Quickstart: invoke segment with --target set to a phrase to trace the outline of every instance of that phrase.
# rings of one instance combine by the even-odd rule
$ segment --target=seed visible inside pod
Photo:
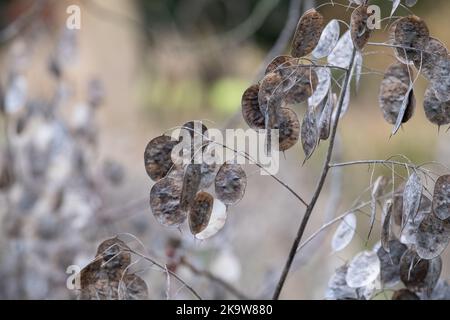
[[[145,150],[144,154],[144,158],[145,168],[147,173],[152,180],[157,181],[165,177],[173,165],[171,154],[174,146],[178,144],[178,141],[172,141],[171,137],[163,135],[155,138],[148,143]]]
[[[148,299],[148,288],[146,283],[143,279],[138,276],[134,274],[126,274],[121,280],[119,290],[119,298],[126,300],[143,300]]]
[[[445,102],[441,102],[440,100],[436,98],[436,94],[434,89],[430,85],[426,90],[424,100],[424,108],[427,119],[434,124],[440,126],[450,124],[450,101]]]
[[[433,201],[433,211],[436,216],[441,220],[445,220],[450,218],[450,175],[445,175],[439,177],[435,184],[434,190]]]
[[[281,55],[276,57],[268,64],[268,65],[265,71],[265,75],[274,72],[279,74],[283,77],[287,77],[296,69],[292,67],[298,63],[296,63],[296,59],[291,56],[287,55]]]
[[[215,179],[215,192],[219,200],[221,200],[224,204],[228,205],[232,205],[236,203],[241,200],[245,192],[246,187],[247,183],[247,178],[245,172],[241,166],[237,164],[226,163],[221,166],[218,172]]]
[[[370,37],[372,31],[367,25],[367,21],[370,16],[372,16],[368,14],[368,5],[360,6],[354,10],[351,16],[351,34],[354,45],[358,50],[362,50],[367,43]]]
[[[199,192],[195,197],[191,206],[189,213],[189,226],[192,234],[196,235],[204,230],[207,226],[209,222],[211,215],[213,207],[214,200],[213,196],[206,192]]]
[[[287,81],[283,79],[279,73],[273,72],[268,74],[261,80],[259,88],[258,97],[258,101],[260,110],[263,115],[265,115],[267,111],[267,107],[270,100],[274,101],[278,101],[280,97],[284,91],[284,86],[286,85]]]
[[[291,79],[292,84],[287,91],[284,99],[287,104],[296,104],[301,103],[305,101],[312,96],[317,87],[318,83],[318,77],[316,72],[310,66],[303,67],[300,65],[297,69],[297,71]]]
[[[186,166],[184,175],[183,180],[182,190],[180,200],[180,209],[187,212],[191,206],[196,194],[199,190],[201,179],[201,164],[190,164]]]
[[[312,155],[318,143],[319,135],[316,118],[313,108],[309,108],[305,115],[302,122],[301,129],[301,139],[303,148],[305,155],[305,161],[307,161]]]
[[[241,101],[242,109],[242,114],[244,119],[248,125],[252,128],[256,130],[265,128],[265,118],[260,109],[258,100],[259,84],[255,84],[248,88],[244,93],[242,97],[242,103]]]
[[[379,97],[380,108],[382,109],[385,120],[389,123],[395,125],[401,112],[404,112],[401,124],[406,122],[411,118],[414,113],[415,107],[415,101],[414,92],[410,87],[409,74],[412,74],[412,71],[408,72],[408,67],[400,63],[393,63],[386,71],[384,78],[381,83]]]
[[[294,37],[292,43],[292,51],[291,53],[293,57],[302,57],[307,55],[312,52],[319,42],[321,35],[325,25],[324,22],[324,17],[314,9],[310,9],[301,17],[298,23]]]
[[[153,185],[150,194],[150,205],[153,213],[158,222],[165,226],[171,227],[172,226],[176,227],[183,223],[186,218],[186,212],[181,210],[180,205],[181,191],[181,187],[177,182],[177,180],[167,177],[160,180]]]
[[[299,139],[300,129],[300,124],[297,116],[295,112],[288,108],[282,108],[280,112],[279,119],[279,151],[285,151],[293,147],[297,143]]]
[[[419,50],[425,50],[429,41],[429,30],[425,22],[420,18],[413,15],[401,18],[395,22],[394,34],[393,35],[394,45],[402,47],[402,48],[395,48],[397,54],[403,61],[412,62],[420,58],[421,54]],[[413,49],[405,49],[407,48],[415,48]]]

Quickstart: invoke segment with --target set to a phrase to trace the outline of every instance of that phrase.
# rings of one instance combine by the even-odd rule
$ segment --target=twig
[[[207,270],[201,270],[196,267],[183,257],[180,261],[180,264],[185,266],[190,269],[191,272],[198,276],[204,277],[210,280],[211,281],[216,283],[221,286],[239,299],[244,300],[250,300],[250,298],[245,295],[232,285],[231,284],[216,276]]]
[[[124,249],[150,262],[165,272],[167,272],[171,275],[187,288],[197,299],[202,300],[201,296],[188,284],[175,273],[168,269],[164,266],[153,259],[147,256],[132,249]]]
[[[329,164],[330,164],[333,153],[334,145],[341,112],[342,111],[345,94],[347,88],[350,84],[351,76],[351,70],[353,69],[356,53],[356,49],[353,49],[351,58],[349,68],[345,73],[345,77],[344,84],[342,88],[335,118],[333,122],[329,145],[321,176],[320,177],[315,191],[311,201],[307,207],[305,214],[302,220],[296,237],[291,247],[290,252],[280,278],[273,295],[273,299],[278,300],[296,254],[296,252],[304,233],[307,225],[323,188],[330,168]]]

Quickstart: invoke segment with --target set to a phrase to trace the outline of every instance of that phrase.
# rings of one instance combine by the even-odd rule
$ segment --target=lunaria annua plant
[[[315,235],[340,221],[331,243],[334,252],[341,251],[353,241],[360,211],[370,206],[369,232],[365,240],[369,239],[375,223],[381,220],[381,232],[376,236],[380,241],[373,247],[360,252],[336,270],[330,281],[325,295],[326,299],[371,299],[382,293],[391,292],[394,300],[450,299],[449,285],[445,279],[440,279],[443,261],[441,257],[450,240],[450,176],[438,174],[425,166],[418,166],[409,161],[378,160],[331,163],[340,119],[349,111],[351,93],[359,87],[366,48],[370,46],[391,47],[396,58],[385,71],[379,90],[380,117],[393,126],[392,136],[412,118],[416,111],[415,84],[419,74],[429,81],[423,105],[427,119],[438,127],[450,124],[450,60],[446,46],[433,36],[424,20],[414,15],[394,18],[401,5],[401,1],[393,1],[391,17],[382,20],[389,23],[389,40],[384,43],[371,42],[370,38],[376,31],[369,25],[374,13],[369,10],[370,1],[358,0],[343,4],[330,3],[344,9],[348,8],[352,11],[348,30],[343,30],[339,20],[327,21],[320,12],[325,6],[305,12],[298,22],[289,55],[277,56],[269,63],[263,76],[257,83],[251,85],[242,95],[242,115],[249,127],[254,130],[279,129],[279,151],[285,151],[294,147],[300,140],[306,162],[312,156],[320,142],[329,141],[321,175],[312,197],[308,202],[280,181],[299,201],[306,209],[285,265],[273,293],[273,298],[278,299],[297,253],[303,246],[301,241],[330,171],[340,167],[359,165],[379,165],[392,167],[392,177],[380,176],[370,185],[370,201],[361,202],[320,229]],[[243,168],[233,163],[225,163],[218,168],[197,164],[180,165],[173,162],[170,155],[176,142],[165,136],[160,136],[150,141],[145,151],[145,166],[148,174],[155,183],[150,193],[150,206],[157,221],[164,225],[178,227],[188,219],[191,232],[199,239],[206,239],[219,231],[225,222],[227,207],[235,204],[243,197],[247,181]],[[297,112],[300,105],[306,106],[300,121]],[[407,168],[407,177],[402,177],[396,169]],[[214,194],[205,190],[214,182]],[[406,5],[411,7],[418,1],[406,1]],[[202,131],[208,145],[207,131],[205,127]],[[434,191],[430,189],[429,181],[434,181]],[[183,126],[193,130],[191,122]],[[375,219],[380,211],[381,219]]]

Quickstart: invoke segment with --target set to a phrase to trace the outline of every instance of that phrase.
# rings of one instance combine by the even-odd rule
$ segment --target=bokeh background
[[[168,263],[167,246],[174,239],[181,240],[181,251],[199,270],[205,270],[233,284],[248,297],[269,298],[281,271],[304,211],[295,199],[273,180],[259,175],[258,168],[247,166],[248,184],[245,196],[239,204],[230,208],[226,226],[217,236],[203,242],[194,241],[188,230],[167,229],[157,223],[148,205],[148,196],[152,183],[146,174],[143,163],[144,147],[154,137],[189,120],[202,119],[211,127],[248,128],[240,116],[240,102],[243,91],[253,82],[277,44],[290,15],[325,2],[303,0],[113,0],[55,1],[1,0],[0,5],[0,72],[3,106],[1,121],[2,182],[0,196],[0,298],[41,299],[74,299],[77,293],[66,288],[66,268],[70,265],[85,266],[95,255],[97,244],[117,234],[134,248],[150,255],[162,263]],[[420,77],[416,89],[418,105],[414,118],[394,137],[390,138],[391,126],[385,122],[379,109],[377,94],[383,71],[394,59],[389,48],[370,46],[365,49],[365,70],[359,91],[353,94],[349,111],[341,123],[339,151],[340,160],[382,159],[401,154],[418,163],[436,160],[450,167],[450,133],[427,122],[422,107],[426,81]],[[300,252],[281,296],[290,299],[323,299],[329,277],[335,268],[364,248],[374,246],[379,228],[366,245],[369,220],[361,214],[358,225],[358,235],[344,251],[331,254],[330,240],[335,227],[330,228]],[[346,211],[370,184],[371,172],[367,166],[347,168],[335,176],[337,195],[328,183],[306,232],[309,236],[325,222]],[[310,198],[320,171],[324,144],[304,166],[302,148],[298,145],[285,154],[278,176],[306,198]],[[150,299],[193,298],[174,278],[168,287],[166,274],[141,259],[133,267],[148,284]],[[444,0],[420,1],[412,11],[425,19],[434,37],[450,44],[450,3]],[[181,265],[175,271],[205,298],[235,298],[219,285]],[[65,28],[67,7],[73,3],[81,7],[81,30],[71,31]],[[320,10],[328,19],[335,17],[348,21],[350,12],[341,7],[326,5]],[[374,34],[372,41],[385,42],[388,34],[381,29]],[[391,2],[373,1],[381,5],[384,17],[389,14]],[[304,113],[305,105],[294,108],[300,117]],[[449,265],[445,263],[444,275],[450,276]],[[289,52],[289,41],[280,52]],[[387,170],[377,167],[375,175]],[[398,14],[407,14],[406,9],[399,9]]]

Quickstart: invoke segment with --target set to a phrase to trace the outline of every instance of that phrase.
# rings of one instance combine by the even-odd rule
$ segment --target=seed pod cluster
[[[161,136],[152,140],[147,146],[144,155],[145,168],[150,177],[156,181],[150,192],[150,206],[153,214],[159,223],[167,227],[180,227],[187,219],[191,233],[199,239],[206,239],[219,231],[225,223],[227,206],[236,204],[244,195],[247,183],[247,178],[244,170],[239,164],[225,163],[219,169],[215,162],[206,161],[206,157],[202,158],[202,162],[198,163],[194,161],[185,165],[171,159],[174,149],[179,143],[183,143],[183,137],[190,137],[194,142],[187,146],[193,154],[210,151],[213,146],[208,139],[199,139],[202,143],[196,143],[196,135],[207,136],[208,129],[200,121],[189,121],[181,127],[189,133],[182,132],[178,140],[173,141],[167,136]],[[248,89],[245,95],[247,103],[243,111],[244,117],[251,123],[257,125],[259,120],[251,115],[256,111],[260,113],[258,101],[258,87]],[[289,113],[282,113],[281,125],[284,129],[283,145],[288,146],[293,143],[290,139],[289,132],[285,127],[291,127],[295,130],[295,118]],[[214,184],[215,198],[211,191],[206,191]],[[214,155],[214,149],[209,154]],[[184,151],[184,143],[181,147]]]

